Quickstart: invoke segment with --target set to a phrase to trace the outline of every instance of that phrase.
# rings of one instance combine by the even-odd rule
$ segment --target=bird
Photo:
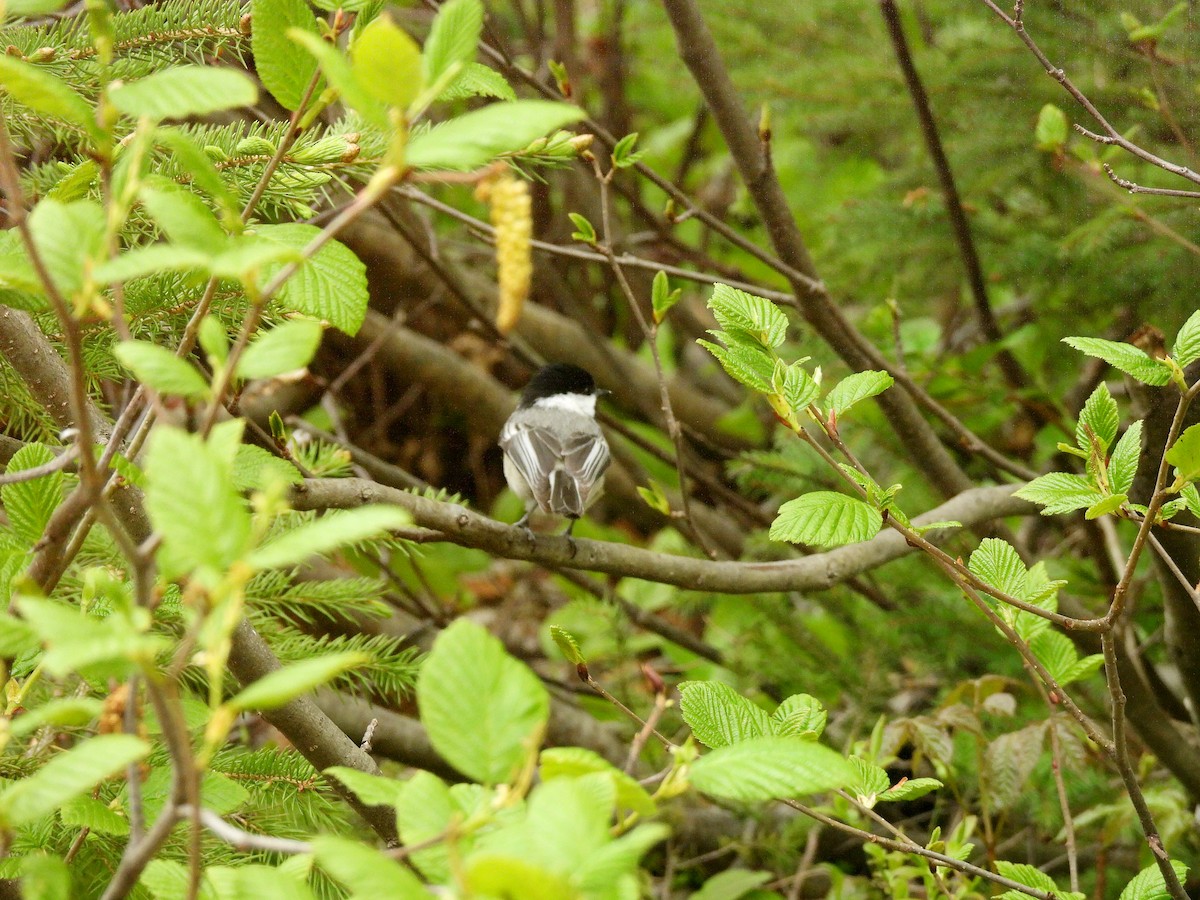
[[[498,442],[504,453],[503,469],[509,487],[524,503],[527,510],[515,526],[528,528],[532,516],[539,514],[538,523],[571,520],[566,533],[569,537],[576,522],[602,494],[605,472],[611,461],[610,449],[595,417],[597,400],[610,392],[597,387],[591,373],[573,364],[553,363],[538,370],[523,391],[518,407],[503,425]]]

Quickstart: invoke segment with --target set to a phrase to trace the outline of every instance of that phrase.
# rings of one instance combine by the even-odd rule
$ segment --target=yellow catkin
[[[505,173],[480,184],[476,195],[490,203],[490,218],[495,230],[495,248],[498,271],[499,299],[496,322],[497,331],[506,335],[518,324],[525,299],[529,294],[532,272],[531,240],[532,234],[531,198],[527,182],[510,174]]]

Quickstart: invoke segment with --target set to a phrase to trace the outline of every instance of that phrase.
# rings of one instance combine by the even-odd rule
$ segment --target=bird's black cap
[[[599,395],[607,392],[597,388],[593,378],[587,371],[575,365],[563,363],[556,363],[542,367],[533,377],[524,390],[520,403],[521,408],[532,406],[536,401],[548,397],[564,394]]]

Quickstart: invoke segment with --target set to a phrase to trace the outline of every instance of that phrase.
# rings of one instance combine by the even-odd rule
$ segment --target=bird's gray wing
[[[588,505],[589,495],[606,470],[611,461],[610,449],[598,427],[594,433],[581,433],[574,435],[563,448],[563,465],[576,484],[580,498],[579,515]]]
[[[550,475],[559,464],[562,452],[558,441],[552,433],[535,425],[523,424],[513,425],[507,424],[501,433],[499,445],[528,483],[538,505],[543,511],[550,511]]]

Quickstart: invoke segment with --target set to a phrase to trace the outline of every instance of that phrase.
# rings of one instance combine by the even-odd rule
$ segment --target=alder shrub
[[[1090,840],[1138,848],[1106,870],[1122,898],[1185,897],[1188,800],[1200,790],[1189,711],[1200,696],[1179,630],[1196,617],[1196,552],[1184,559],[1200,513],[1200,429],[1187,415],[1199,387],[1200,312],[1162,348],[1073,336],[1069,345],[1123,373],[1145,415],[1135,422],[1100,379],[1047,471],[1004,460],[935,402],[904,368],[860,348],[784,227],[758,259],[784,276],[787,292],[617,253],[609,207],[626,177],[653,180],[635,134],[592,144],[563,66],[533,100],[503,53],[477,60],[486,18],[482,0],[448,0],[423,20],[373,2],[174,0],[123,12],[97,1],[54,19],[63,1],[8,0],[0,69],[0,181],[9,227],[0,233],[0,375],[6,469],[0,480],[0,648],[7,674],[0,738],[0,893],[33,897],[477,897],[481,898],[796,897],[810,879],[845,896],[1084,898]],[[430,203],[435,185],[477,185],[492,208],[501,292],[493,341],[534,362],[519,328],[530,276],[530,180],[550,190],[565,170],[588,177],[599,211],[571,211],[576,259],[604,266],[628,308],[643,351],[607,348],[653,385],[643,405],[663,430],[626,427],[654,475],[635,485],[656,528],[652,540],[585,524],[586,537],[536,536],[489,520],[443,489],[373,483],[367,456],[275,413],[256,423],[232,401],[314,362],[322,342],[369,325],[367,268],[338,235],[397,196]],[[960,684],[914,715],[861,706],[850,725],[808,671],[755,677],[748,639],[672,622],[674,597],[767,596],[762,617],[736,623],[790,653],[803,626],[778,599],[827,588],[908,554],[974,613],[1015,663]],[[701,282],[714,328],[700,344],[744,391],[742,425],[773,413],[776,442],[744,441],[739,464],[703,483],[767,529],[740,561],[720,560],[691,460],[693,428],[671,388],[686,280]],[[505,556],[545,565],[572,599],[545,625],[542,661],[493,635],[466,587],[440,587]],[[1033,506],[1100,536],[1114,583],[1101,601],[1094,578],[1037,555],[1044,544],[1003,524]],[[860,450],[870,444],[875,403],[916,448],[915,473],[956,480],[937,509],[920,514]],[[1169,643],[1182,683],[1168,690],[1138,647],[1130,610],[1151,554],[1162,568]],[[1069,860],[1068,875],[999,835],[1034,781],[1052,797],[1051,843]],[[704,91],[725,90],[695,6],[668,2],[670,24]],[[990,465],[991,486],[971,486],[917,407],[922,406]],[[770,142],[769,127],[752,128],[708,95],[741,167]],[[431,645],[387,629],[401,596],[425,611]],[[609,690],[601,671],[642,656],[647,688]],[[729,864],[726,845],[756,820],[779,831]],[[788,319],[793,305],[855,371],[839,378],[828,350]],[[1062,150],[1066,123],[1050,110],[1037,122],[1038,143]],[[865,849],[857,859],[817,855],[823,837],[838,833]],[[372,711],[355,731],[335,709],[352,694]],[[460,273],[442,272],[447,290],[471,302]],[[681,864],[679,845],[718,865]],[[422,45],[399,23],[429,22]],[[614,588],[578,574],[586,568],[613,576]],[[465,200],[467,224],[487,233]],[[751,190],[773,191],[770,170]]]

